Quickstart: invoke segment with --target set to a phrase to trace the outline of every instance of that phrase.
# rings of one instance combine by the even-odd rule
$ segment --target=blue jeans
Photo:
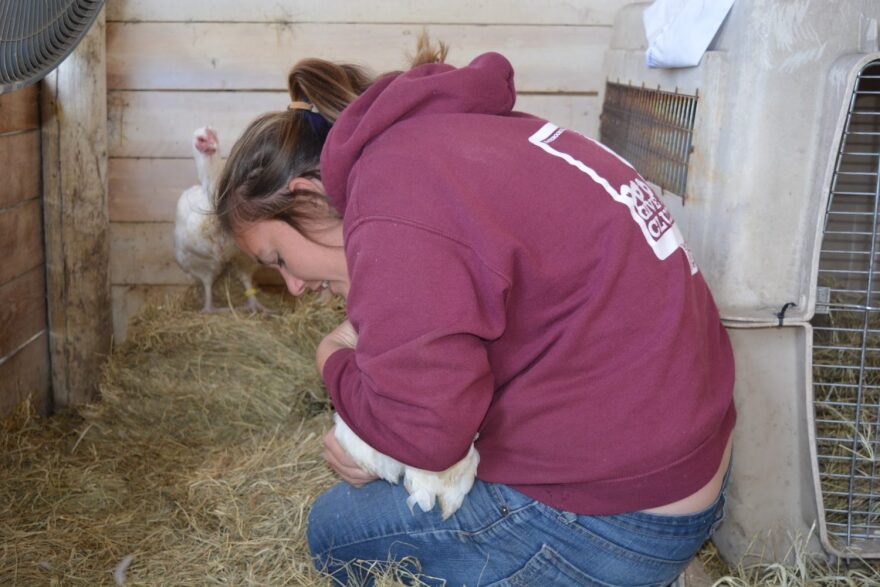
[[[309,515],[308,540],[317,568],[333,576],[335,585],[370,583],[365,564],[344,564],[355,559],[371,561],[404,561],[402,568],[429,585],[553,587],[578,586],[665,586],[673,582],[724,518],[727,477],[720,495],[713,505],[698,513],[685,515],[662,515],[637,512],[603,516],[579,515],[549,507],[505,485],[476,481],[460,510],[443,522],[437,508],[426,513],[417,508],[411,513],[405,502],[407,494],[403,487],[378,480],[358,489],[341,482],[319,497]]]

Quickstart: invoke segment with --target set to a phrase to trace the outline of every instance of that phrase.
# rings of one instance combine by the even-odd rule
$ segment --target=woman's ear
[[[319,212],[319,216],[325,215],[333,217],[338,216],[331,206],[325,194],[323,185],[319,179],[311,179],[300,176],[292,179],[288,183],[288,190],[292,193],[300,192],[295,201],[297,205],[306,207],[310,206],[314,208]]]
[[[318,181],[302,177],[295,177],[288,182],[288,190],[292,193],[300,190],[323,193],[323,186]]]

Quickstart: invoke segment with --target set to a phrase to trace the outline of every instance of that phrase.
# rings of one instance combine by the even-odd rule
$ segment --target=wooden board
[[[42,265],[44,259],[40,200],[33,199],[13,207],[0,210],[0,250],[4,257],[0,265],[0,284],[5,284],[17,277],[33,269]]]
[[[124,284],[151,284],[156,285],[179,284],[189,284],[195,281],[182,271],[175,260],[173,240],[174,223],[121,223],[115,222],[110,224],[110,280],[113,285]]]
[[[405,53],[412,50],[421,26],[381,24],[367,26],[347,24],[207,23],[110,23],[107,28],[107,81],[109,89],[189,89],[286,90],[286,73],[298,59],[318,56],[332,60],[345,60],[368,65],[379,72],[405,68]],[[515,66],[517,91],[542,92],[597,92],[603,79],[603,55],[612,35],[610,27],[554,26],[515,26],[435,25],[430,27],[430,34],[450,44],[449,62],[455,65],[463,65],[479,54],[490,50],[504,53]]]
[[[111,347],[112,329],[110,286],[108,277],[109,251],[107,200],[107,135],[105,35],[104,11],[71,55],[45,78],[42,105],[43,198],[46,230],[47,283],[54,407],[62,408],[89,401],[96,396],[101,367]]]
[[[0,134],[35,129],[39,129],[39,85],[33,85],[10,93],[0,94]]]
[[[49,381],[50,377],[46,333],[36,338],[23,348],[0,364],[0,415],[7,414],[21,401],[30,395],[39,413],[47,414],[49,404]]]
[[[261,113],[285,108],[289,102],[286,92],[209,92],[113,91],[108,94],[108,115],[109,153],[111,157],[188,158],[190,170],[185,175],[185,182],[177,184],[181,189],[195,182],[195,165],[192,161],[192,132],[200,126],[212,125],[218,133],[223,155],[227,154],[235,140],[252,120]],[[546,118],[563,127],[572,128],[590,136],[597,134],[599,104],[597,96],[567,95],[522,94],[517,97],[516,108]],[[170,184],[169,179],[153,176],[160,186]],[[177,174],[175,181],[184,177]]]
[[[495,0],[371,0],[367,1],[333,0],[249,0],[245,9],[240,1],[230,0],[114,0],[108,3],[108,21],[227,21],[280,22],[411,23],[490,24],[553,24],[576,25],[612,24],[616,11],[633,0],[540,0],[506,0],[502,3]]]
[[[8,135],[0,135],[0,170],[4,170],[4,177],[0,185],[0,209],[12,206],[26,200],[32,199],[40,196],[41,178],[41,171],[40,134],[38,130]]]
[[[124,159],[115,158],[109,160],[108,166],[109,190],[109,211],[111,222],[174,222],[175,218],[177,201],[184,189],[198,183],[193,159],[152,159],[146,158]]]
[[[244,128],[258,115],[271,110],[282,110],[290,103],[286,92],[153,92],[111,91],[108,95],[108,145],[110,157],[166,157],[189,158],[192,176],[183,187],[193,184],[195,179],[195,165],[192,159],[192,139],[194,130],[205,125],[212,125],[219,135],[221,152],[225,155]]]
[[[46,329],[46,312],[45,273],[43,267],[39,266],[0,287],[0,358],[7,356],[37,333]]]
[[[191,285],[196,281],[184,272],[176,262],[174,251],[173,223],[164,222],[142,223],[125,223],[115,222],[110,225],[111,250],[110,263],[110,277],[113,285],[132,285],[141,284],[164,285]],[[282,282],[275,269],[262,268],[255,275],[255,281],[260,284],[278,284]]]

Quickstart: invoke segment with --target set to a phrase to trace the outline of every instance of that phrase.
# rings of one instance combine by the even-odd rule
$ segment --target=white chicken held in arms
[[[239,249],[232,238],[223,231],[215,212],[215,196],[216,184],[222,165],[219,154],[219,140],[215,130],[208,126],[197,129],[194,133],[192,146],[200,183],[184,191],[178,200],[175,227],[175,257],[184,271],[202,283],[204,290],[204,301],[203,312],[217,311],[212,301],[212,284],[230,262],[245,288],[248,308],[253,311],[265,310],[256,298],[256,290],[253,285],[252,276],[258,265]]]
[[[416,503],[424,513],[430,511],[438,501],[444,521],[461,507],[465,497],[473,485],[479,462],[479,455],[472,442],[464,458],[446,470],[437,472],[421,469],[406,465],[378,451],[357,436],[337,413],[334,417],[335,427],[333,433],[340,445],[362,469],[396,485],[403,476],[404,486],[408,493],[407,504],[412,512]],[[344,345],[350,348],[356,348],[358,336],[350,322],[346,319],[336,330],[340,335]]]
[[[416,503],[422,511],[428,512],[439,502],[442,518],[447,519],[461,507],[465,497],[473,485],[479,462],[479,455],[472,443],[465,457],[448,469],[438,472],[420,469],[406,465],[374,449],[356,435],[341,418],[338,414],[334,414],[335,430],[334,435],[344,449],[361,468],[393,484],[397,484],[403,475],[404,486],[408,493],[407,504],[411,511]]]

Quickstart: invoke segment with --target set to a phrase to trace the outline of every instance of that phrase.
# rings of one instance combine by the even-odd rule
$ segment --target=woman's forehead
[[[265,253],[262,250],[268,248],[273,238],[274,228],[271,221],[259,221],[237,232],[235,236],[235,241],[241,249],[255,257]]]

